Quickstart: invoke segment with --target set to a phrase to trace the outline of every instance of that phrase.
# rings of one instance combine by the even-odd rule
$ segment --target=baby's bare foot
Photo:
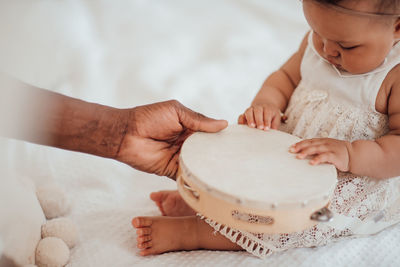
[[[194,250],[199,248],[196,227],[197,219],[195,216],[177,217],[157,216],[159,217],[135,217],[132,221],[132,225],[136,228],[137,238],[137,247],[141,250],[140,253],[143,256],[158,254],[171,251],[188,250]]]
[[[155,202],[161,212],[163,216],[186,216],[195,215],[196,213],[182,198],[177,190],[171,190],[169,191],[162,191],[154,192],[150,194],[150,198]]]

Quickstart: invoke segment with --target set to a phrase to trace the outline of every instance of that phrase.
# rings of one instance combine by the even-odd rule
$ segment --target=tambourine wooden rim
[[[179,169],[177,177],[178,190],[185,201],[195,210],[205,216],[219,223],[229,226],[233,228],[252,232],[273,233],[286,233],[300,231],[310,227],[321,221],[326,221],[331,219],[332,215],[326,207],[333,192],[335,187],[337,174],[335,168],[331,165],[325,169],[334,179],[327,191],[301,202],[285,201],[278,202],[270,201],[272,202],[259,201],[252,199],[234,196],[206,183],[188,168],[185,159],[186,148],[187,144],[187,140],[183,145],[179,161]],[[228,127],[232,130],[238,127],[248,127],[235,125]]]

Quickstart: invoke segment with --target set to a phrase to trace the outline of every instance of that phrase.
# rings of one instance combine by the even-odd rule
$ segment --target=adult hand
[[[177,101],[174,100],[137,107],[129,110],[128,122],[125,134],[122,139],[116,159],[129,165],[139,170],[175,179],[178,168],[178,160],[181,147],[186,138],[194,132],[198,131],[209,132],[217,132],[227,127],[228,123],[224,120],[215,120],[193,111],[187,108]]]

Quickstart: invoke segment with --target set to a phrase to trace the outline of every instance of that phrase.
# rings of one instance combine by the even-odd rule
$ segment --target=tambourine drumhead
[[[186,140],[182,147],[180,157],[180,168],[178,178],[178,188],[182,196],[195,210],[220,223],[242,230],[272,233],[300,231],[317,223],[310,219],[311,214],[326,205],[336,185],[337,175],[335,166],[325,164],[316,166],[309,165],[308,160],[296,160],[296,155],[289,152],[290,145],[300,141],[297,137],[275,130],[264,131],[240,125],[232,125],[218,133],[195,133]],[[248,218],[252,218],[250,224]]]

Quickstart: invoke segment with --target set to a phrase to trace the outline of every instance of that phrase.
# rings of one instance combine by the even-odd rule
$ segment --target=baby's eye
[[[339,44],[340,47],[345,50],[352,50],[358,47],[359,47],[359,45],[351,46],[349,46],[347,47]]]

